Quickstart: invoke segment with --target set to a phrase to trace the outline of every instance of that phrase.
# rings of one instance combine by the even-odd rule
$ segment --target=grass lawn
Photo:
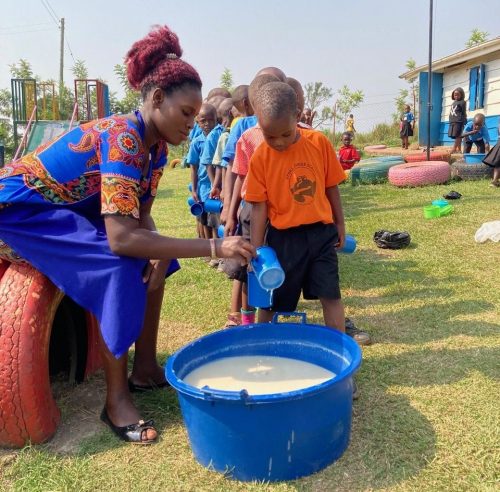
[[[141,448],[122,444],[97,421],[102,402],[102,374],[72,391],[85,391],[100,387],[99,399],[92,408],[78,402],[69,403],[71,391],[59,399],[64,423],[79,415],[94,426],[92,434],[63,452],[46,444],[0,455],[0,490],[38,491],[359,491],[363,490],[424,491],[498,490],[500,478],[499,332],[500,308],[500,245],[494,243],[476,244],[472,236],[483,222],[500,219],[500,190],[490,188],[486,180],[415,189],[398,189],[387,184],[355,187],[341,185],[348,232],[359,240],[356,254],[340,256],[341,282],[347,315],[372,334],[377,343],[363,350],[363,363],[357,379],[362,396],[354,405],[351,444],[342,459],[319,473],[293,482],[273,484],[252,484],[235,482],[199,466],[192,456],[175,395],[170,391],[136,397],[146,416],[155,418],[162,437],[157,445]],[[182,261],[183,269],[168,281],[160,331],[160,355],[162,360],[185,343],[223,326],[228,309],[230,282],[199,259]],[[189,171],[179,169],[166,171],[154,212],[160,230],[173,236],[192,237],[195,229],[186,204]],[[421,207],[453,188],[463,194],[451,216],[425,221]],[[378,250],[371,238],[378,229],[409,230],[413,241],[407,250]],[[298,308],[307,312],[309,322],[322,322],[318,303],[302,302]],[[72,428],[65,428],[63,439],[68,439]]]

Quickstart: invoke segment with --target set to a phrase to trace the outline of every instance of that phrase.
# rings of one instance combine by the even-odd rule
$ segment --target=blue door
[[[443,73],[436,73],[432,72],[431,77],[432,86],[431,99],[430,130],[430,146],[440,145],[440,124],[442,108]],[[421,72],[419,75],[419,120],[418,124],[419,134],[419,145],[427,146],[428,120],[428,72]]]

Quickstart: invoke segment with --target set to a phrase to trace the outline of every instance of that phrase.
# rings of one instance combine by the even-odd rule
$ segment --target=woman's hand
[[[256,254],[255,248],[246,240],[239,236],[234,236],[230,237],[223,237],[225,238],[215,240],[216,246],[216,253],[219,258],[233,258],[239,261],[241,265],[247,264]]]
[[[148,284],[147,292],[151,292],[159,288],[165,281],[165,276],[171,260],[149,260],[148,264],[145,267],[143,273],[143,282]]]

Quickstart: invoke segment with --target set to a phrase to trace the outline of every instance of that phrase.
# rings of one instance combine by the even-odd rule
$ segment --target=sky
[[[303,84],[319,81],[336,92],[344,85],[364,93],[364,102],[354,112],[356,126],[359,131],[370,131],[376,123],[390,121],[395,108],[394,100],[400,89],[408,88],[408,83],[398,77],[406,71],[405,64],[410,57],[420,66],[428,63],[429,13],[429,0],[210,0],[143,0],[139,1],[123,0],[19,0],[3,2],[0,15],[0,88],[10,88],[9,66],[22,58],[30,62],[34,72],[43,79],[59,79],[60,37],[57,20],[64,16],[66,38],[64,58],[64,77],[66,85],[72,85],[71,68],[76,60],[85,60],[91,78],[101,78],[109,84],[111,90],[121,93],[120,85],[113,71],[114,64],[120,63],[133,42],[145,36],[154,24],[166,24],[177,33],[184,51],[183,58],[198,69],[204,84],[204,95],[211,88],[220,85],[220,77],[225,68],[231,69],[235,85],[248,84],[259,69],[266,66],[278,66],[289,76],[296,78]],[[489,33],[488,39],[500,36],[500,15],[499,0],[434,0],[433,59],[438,59],[464,49],[472,30],[476,28]]]

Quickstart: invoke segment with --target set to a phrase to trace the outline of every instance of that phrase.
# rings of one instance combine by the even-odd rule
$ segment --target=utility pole
[[[427,147],[426,152],[427,160],[430,161],[431,133],[431,123],[432,101],[432,40],[433,18],[433,0],[430,0],[429,7],[429,35],[428,58],[428,86],[427,119]]]
[[[60,62],[59,85],[59,114],[63,113],[63,101],[64,83],[63,79],[64,59],[64,39],[65,19],[61,17],[60,22]]]

